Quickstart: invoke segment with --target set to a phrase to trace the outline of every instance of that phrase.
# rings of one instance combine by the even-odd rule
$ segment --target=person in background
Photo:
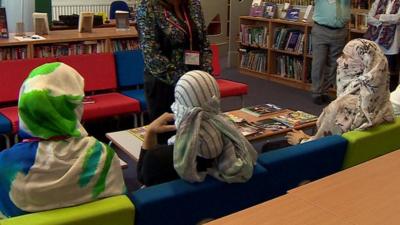
[[[22,142],[15,145],[11,148],[0,152],[0,218],[17,216],[28,213],[72,206],[111,196],[125,193],[125,186],[118,158],[111,148],[88,135],[80,122],[83,110],[82,100],[84,96],[84,81],[77,71],[63,63],[49,63],[34,69],[22,85],[18,104],[20,135],[24,138]]]
[[[386,58],[377,44],[371,41],[363,39],[354,39],[345,46],[342,56],[338,59],[337,90],[337,99],[329,104],[323,111],[319,117],[317,123],[317,133],[313,136],[306,135],[301,131],[295,130],[287,134],[289,144],[295,145],[307,140],[314,140],[326,136],[340,134],[357,129],[364,130],[382,123],[394,121],[393,109],[389,100],[390,94],[388,84],[388,66]]]
[[[145,67],[144,84],[145,94],[148,106],[149,118],[151,122],[165,112],[170,112],[170,107],[174,100],[174,92],[175,84],[182,75],[191,70],[202,70],[211,73],[212,69],[211,63],[212,59],[212,55],[207,38],[205,24],[201,7],[200,0],[138,0],[137,5],[137,13],[136,17],[139,34],[140,46],[144,55]]]
[[[400,45],[400,26],[397,25],[400,23],[400,0],[375,0],[368,14],[368,29],[365,38],[376,42],[380,46],[387,58],[389,64],[390,78],[390,90],[394,90],[399,82],[399,57],[398,57]]]
[[[331,102],[328,92],[329,88],[335,86],[336,72],[336,61],[346,43],[348,34],[347,24],[350,19],[350,0],[316,0],[313,18],[314,24],[311,32],[312,40],[312,67],[311,74],[313,103],[320,105]]]
[[[400,116],[400,86],[399,84],[395,91],[392,92],[390,97],[390,101],[391,101],[395,116]]]
[[[220,93],[215,79],[207,73],[202,71],[191,71],[182,76],[175,87],[175,101],[171,106],[173,113],[165,113],[149,125],[146,133],[137,168],[138,178],[144,185],[148,186],[180,178],[192,182],[202,182],[208,174],[219,180],[230,183],[244,182],[251,178],[253,171],[253,166],[256,161],[257,153],[244,136],[236,129],[234,124],[220,111]],[[169,139],[174,145],[159,145],[157,141],[157,134],[177,129],[176,137]],[[175,119],[175,126],[167,124]]]

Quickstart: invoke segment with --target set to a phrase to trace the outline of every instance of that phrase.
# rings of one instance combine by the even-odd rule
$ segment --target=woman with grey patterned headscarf
[[[390,101],[388,64],[385,56],[377,44],[371,41],[363,39],[354,39],[347,44],[343,51],[343,55],[337,60],[338,64],[337,73],[337,99],[331,103],[324,109],[317,122],[318,131],[315,135],[311,137],[305,134],[300,131],[296,131],[288,133],[288,140],[290,144],[297,144],[304,140],[314,140],[325,136],[344,133],[353,130],[364,130],[385,122],[392,122],[394,119],[393,110]]]
[[[174,114],[165,114],[150,124],[147,131],[138,165],[138,177],[145,185],[151,185],[175,178],[180,177],[190,182],[202,182],[208,174],[221,181],[231,183],[244,182],[251,178],[257,154],[252,146],[243,135],[239,133],[232,122],[220,112],[220,93],[215,79],[207,73],[202,71],[191,71],[182,76],[177,83],[175,90],[175,101],[171,107]],[[174,146],[157,146],[156,134],[172,130],[176,127],[177,132],[170,142],[174,142]],[[175,118],[175,127],[167,123]]]

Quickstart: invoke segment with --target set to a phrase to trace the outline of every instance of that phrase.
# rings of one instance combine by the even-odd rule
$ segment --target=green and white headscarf
[[[183,75],[177,83],[175,90],[175,101],[171,107],[175,115],[175,123],[177,130],[174,147],[174,167],[181,178],[191,182],[202,182],[207,174],[208,174],[222,181],[230,183],[244,182],[251,178],[253,171],[253,166],[256,161],[257,154],[253,147],[247,140],[237,129],[232,122],[223,115],[220,110],[220,94],[218,86],[214,78],[206,72],[200,71],[192,71]],[[197,162],[196,160],[198,156],[207,159],[213,159],[213,166],[205,172],[199,172],[197,169]]]
[[[20,120],[20,128],[24,134],[29,136],[28,141],[38,142],[35,160],[28,173],[18,172],[11,179],[10,198],[17,208],[27,212],[33,212],[71,206],[110,196],[125,193],[125,186],[118,158],[112,149],[94,138],[89,136],[80,123],[83,110],[82,100],[84,96],[84,81],[77,71],[64,63],[50,63],[40,66],[32,71],[21,87],[18,107]],[[9,154],[13,153],[11,148]]]

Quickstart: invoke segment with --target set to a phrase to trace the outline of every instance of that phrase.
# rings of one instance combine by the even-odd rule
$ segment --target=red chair
[[[217,45],[213,44],[210,45],[213,54],[212,59],[212,63],[213,71],[212,75],[215,77],[220,89],[221,98],[235,96],[239,96],[241,99],[241,105],[243,108],[244,104],[244,97],[248,92],[248,85],[242,83],[224,79],[218,78],[221,74],[221,67],[219,59],[219,50]]]
[[[117,80],[115,68],[115,61],[113,53],[106,53],[104,54],[93,54],[69,56],[59,58],[60,61],[76,69],[85,79],[85,91],[91,94],[90,96],[95,102],[84,104],[84,111],[82,120],[84,121],[97,119],[125,114],[133,114],[135,119],[135,127],[137,124],[137,120],[136,113],[140,113],[140,102],[137,100],[126,96],[115,91],[117,88]],[[96,92],[101,92],[101,94],[96,94]]]

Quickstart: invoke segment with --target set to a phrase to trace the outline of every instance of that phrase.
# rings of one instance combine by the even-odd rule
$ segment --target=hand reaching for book
[[[144,139],[144,142],[142,148],[147,150],[154,149],[157,145],[157,134],[173,131],[177,130],[176,129],[175,125],[169,125],[168,123],[173,121],[174,119],[174,114],[170,113],[164,113],[159,117],[151,123],[148,125]]]
[[[289,144],[294,145],[300,144],[302,140],[309,139],[310,137],[310,136],[306,134],[301,130],[297,130],[293,129],[290,133],[289,131],[285,137],[287,138]]]

